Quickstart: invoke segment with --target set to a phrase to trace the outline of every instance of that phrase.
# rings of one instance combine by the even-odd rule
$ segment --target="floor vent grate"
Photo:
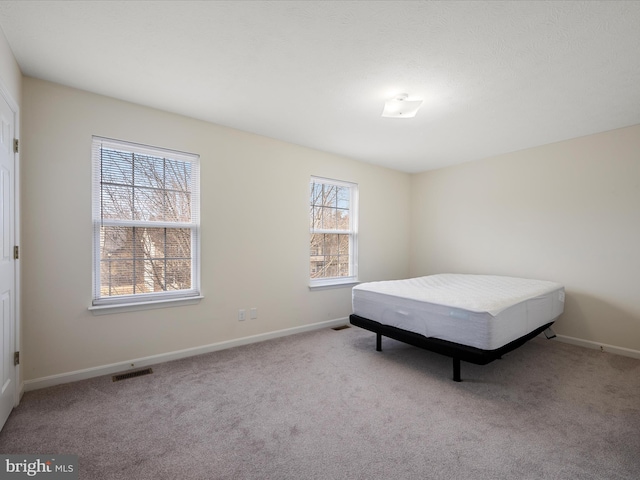
[[[333,327],[332,329],[336,331],[337,331],[341,330],[346,329],[351,327],[348,325],[340,325],[342,326]]]
[[[147,368],[145,369],[139,370],[132,372],[125,373],[112,376],[112,381],[114,382],[146,375],[154,373],[153,372],[151,368]]]

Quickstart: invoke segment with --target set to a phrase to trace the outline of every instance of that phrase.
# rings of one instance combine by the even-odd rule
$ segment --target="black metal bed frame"
[[[485,365],[501,357],[505,354],[517,348],[547,329],[554,323],[553,321],[495,350],[483,350],[478,348],[434,338],[430,338],[416,333],[383,324],[351,313],[350,318],[351,324],[376,333],[376,350],[381,351],[382,335],[408,344],[453,358],[453,381],[461,382],[460,368],[460,362],[464,361],[479,365]]]

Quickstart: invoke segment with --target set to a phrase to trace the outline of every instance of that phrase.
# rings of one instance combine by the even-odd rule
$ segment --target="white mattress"
[[[555,282],[491,275],[440,274],[403,280],[372,282],[360,284],[352,289],[353,314],[384,324],[423,335],[474,347],[485,350],[494,350],[533,331],[537,328],[555,320],[564,311],[564,286]]]

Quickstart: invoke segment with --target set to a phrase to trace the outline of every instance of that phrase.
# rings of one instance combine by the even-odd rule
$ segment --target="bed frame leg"
[[[380,333],[376,333],[376,351],[382,351],[381,344],[382,335]]]
[[[461,368],[460,363],[460,359],[458,358],[453,358],[453,380],[457,382],[461,382],[461,376],[460,372]]]

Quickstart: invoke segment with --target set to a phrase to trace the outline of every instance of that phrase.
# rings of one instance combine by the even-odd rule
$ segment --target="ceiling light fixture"
[[[422,104],[422,100],[416,100],[408,101],[408,94],[402,93],[391,99],[386,102],[382,114],[383,117],[394,118],[410,118],[415,117],[418,110]]]

